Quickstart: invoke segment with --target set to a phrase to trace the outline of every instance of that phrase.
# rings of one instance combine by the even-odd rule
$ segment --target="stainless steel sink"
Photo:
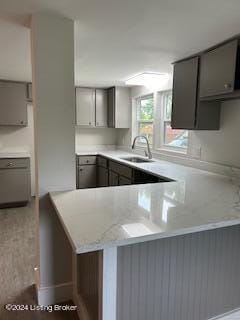
[[[139,157],[122,157],[121,159],[129,162],[138,163],[142,163],[153,162],[153,160],[143,158]]]

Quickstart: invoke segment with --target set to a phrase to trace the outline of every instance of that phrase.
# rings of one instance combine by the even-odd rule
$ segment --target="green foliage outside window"
[[[153,105],[153,97],[151,96],[147,97],[145,97],[140,99],[139,101],[138,114],[138,121],[153,121],[154,106]]]

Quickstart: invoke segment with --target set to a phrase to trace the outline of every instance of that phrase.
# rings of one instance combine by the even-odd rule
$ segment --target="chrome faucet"
[[[144,138],[146,140],[147,146],[147,152],[145,149],[145,156],[149,158],[150,159],[152,159],[152,154],[150,148],[149,142],[146,136],[140,135],[139,135],[135,137],[133,141],[132,148],[132,150],[134,150],[136,141],[138,138]]]

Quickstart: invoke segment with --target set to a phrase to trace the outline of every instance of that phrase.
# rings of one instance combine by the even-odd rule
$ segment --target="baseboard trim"
[[[233,310],[220,315],[209,319],[210,320],[221,320],[221,319],[230,315],[234,315],[233,314],[240,311],[240,308],[235,309]]]
[[[51,305],[71,300],[73,299],[72,292],[72,282],[68,282],[68,283],[59,284],[54,286],[45,287],[41,287],[41,286],[37,288],[37,294],[38,304],[44,306]]]

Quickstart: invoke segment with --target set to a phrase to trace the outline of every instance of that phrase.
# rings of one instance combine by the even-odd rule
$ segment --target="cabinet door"
[[[109,161],[109,169],[114,172],[120,174],[118,175],[122,175],[130,179],[132,178],[132,168],[127,166],[128,165],[117,163],[119,162],[113,161]]]
[[[115,87],[113,87],[108,89],[108,127],[114,128],[115,126]]]
[[[98,166],[97,179],[98,183],[98,187],[107,187],[108,185],[108,169],[100,166]]]
[[[87,188],[91,188],[96,187],[96,165],[86,165],[84,166],[80,166],[78,169],[78,188],[80,189]]]
[[[197,95],[198,75],[198,71],[199,57],[196,57],[177,63],[174,66],[173,91],[172,115],[171,124],[172,128],[179,129],[194,129],[195,125],[195,117],[197,105]]]
[[[131,109],[132,111],[131,105],[130,92],[130,88],[126,87],[115,87],[115,128],[130,128],[131,122]]]
[[[228,43],[206,53],[201,56],[200,81],[200,98],[205,97],[228,93],[234,90],[235,75],[237,56],[238,40],[235,40]]]
[[[109,173],[109,186],[118,186],[119,184],[119,178],[118,174],[110,170]]]
[[[82,126],[86,126],[90,127],[95,126],[95,89],[89,88],[76,88],[76,124]]]
[[[107,127],[108,123],[108,99],[107,90],[105,89],[96,89],[96,127]]]
[[[131,185],[132,183],[133,182],[129,179],[123,176],[119,176],[119,185]]]
[[[0,125],[7,125],[22,126],[27,125],[27,113],[26,92],[26,84],[22,83],[4,82],[0,82]]]
[[[28,83],[27,86],[27,101],[32,102],[32,83]]]
[[[30,200],[30,173],[28,169],[26,168],[12,168],[10,169],[0,169],[0,204],[15,203],[26,202]]]

